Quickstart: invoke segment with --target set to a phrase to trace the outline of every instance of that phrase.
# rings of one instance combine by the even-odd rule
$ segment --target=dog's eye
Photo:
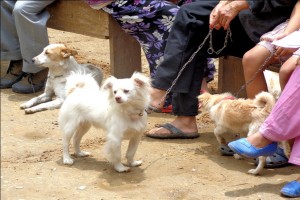
[[[47,51],[45,51],[45,54],[48,55],[50,53]]]
[[[125,94],[129,92],[129,90],[125,90],[127,89],[123,90]]]
[[[118,93],[116,92],[118,91],[113,91],[114,94]]]

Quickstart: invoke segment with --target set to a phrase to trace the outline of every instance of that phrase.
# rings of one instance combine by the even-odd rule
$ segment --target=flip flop
[[[286,166],[290,164],[288,161],[288,159],[285,155],[283,149],[279,147],[277,147],[276,152],[272,155],[267,157],[266,162],[265,168],[278,168]],[[255,160],[255,164],[258,165],[259,161],[257,157]]]
[[[148,137],[158,139],[191,139],[198,138],[200,136],[199,133],[185,133],[171,124],[169,123],[165,123],[167,124],[157,125],[155,126],[158,127],[162,127],[170,131],[170,133],[166,134],[155,134],[157,133],[152,134],[146,133],[145,135]]]
[[[223,144],[222,144],[219,149],[220,152],[222,156],[232,156],[236,153],[233,151],[227,146]]]
[[[299,182],[295,180],[296,181],[292,181],[286,184],[281,190],[281,194],[287,197],[294,197],[292,198],[300,197],[300,182]]]

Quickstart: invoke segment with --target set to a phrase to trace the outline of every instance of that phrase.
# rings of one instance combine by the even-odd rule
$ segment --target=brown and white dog
[[[264,121],[270,113],[275,103],[275,99],[273,95],[267,92],[261,92],[253,99],[244,99],[240,98],[236,99],[229,93],[216,94],[204,93],[198,96],[199,104],[204,110],[208,111],[211,119],[215,122],[215,126],[214,133],[218,141],[221,146],[227,145],[226,139],[224,138],[224,134],[229,133],[239,133],[241,137],[246,137],[258,131],[260,126]],[[247,172],[254,174],[258,174],[265,167],[266,157],[259,157],[259,163],[256,169],[252,169]],[[236,153],[234,158],[240,158]]]
[[[68,48],[63,44],[51,44],[44,48],[42,53],[32,59],[33,62],[36,66],[45,67],[49,69],[47,80],[45,87],[44,93],[20,105],[20,109],[25,109],[25,113],[29,114],[41,111],[60,108],[66,97],[65,91],[66,77],[70,75],[71,72],[92,73],[94,78],[95,78],[100,86],[103,78],[103,74],[101,69],[93,65],[89,64],[78,64],[74,57],[77,53],[77,52]]]

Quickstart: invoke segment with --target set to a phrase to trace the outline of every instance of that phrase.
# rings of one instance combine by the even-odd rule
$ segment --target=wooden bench
[[[109,39],[110,49],[110,58],[111,74],[119,78],[130,77],[133,71],[141,71],[141,48],[137,41],[132,37],[124,32],[114,19],[106,13],[102,11],[95,10],[89,7],[85,2],[76,0],[57,0],[47,8],[51,16],[48,22],[47,26],[54,29],[81,34],[104,39]],[[224,92],[231,92],[235,94],[240,90],[241,86],[245,84],[241,59],[233,56],[227,56],[219,59],[218,90],[219,93]],[[244,90],[240,92],[239,97],[246,97],[246,91]],[[278,68],[272,68],[273,71],[278,71]]]
[[[130,77],[133,71],[141,71],[141,48],[137,41],[131,36],[124,32],[115,20],[105,12],[93,9],[87,5],[84,1],[72,0],[57,0],[47,8],[50,14],[50,18],[47,23],[47,27],[59,30],[81,34],[104,39],[109,39],[110,51],[110,60],[111,74],[119,78]]]
[[[245,83],[244,74],[242,64],[242,59],[237,57],[231,56],[226,56],[219,58],[219,62],[218,83],[218,93],[229,92],[233,93],[231,94],[236,94],[241,88]],[[279,72],[279,67],[277,66],[269,66],[267,69],[272,71]],[[247,97],[245,88],[239,93],[239,95],[238,96],[243,98]]]

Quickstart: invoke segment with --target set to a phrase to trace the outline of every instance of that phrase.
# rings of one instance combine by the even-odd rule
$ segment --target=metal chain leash
[[[270,60],[273,57],[274,53],[270,53],[270,55],[268,56],[264,62],[259,68],[249,81],[248,81],[243,85],[241,87],[238,91],[238,92],[233,96],[238,97],[240,92],[246,88],[250,83],[254,81],[258,74],[260,72],[264,70],[266,65]]]
[[[175,78],[170,87],[166,92],[166,93],[162,98],[159,104],[157,105],[159,105],[164,102],[164,101],[167,96],[171,91],[174,86],[177,82],[183,71],[187,66],[194,58],[196,55],[202,48],[208,39],[208,38],[210,39],[209,46],[208,50],[207,51],[208,54],[212,54],[214,53],[218,55],[227,45],[229,36],[232,42],[232,37],[231,39],[232,33],[229,27],[226,32],[226,34],[223,47],[217,51],[214,50],[212,40],[212,33],[213,29],[210,29],[207,35],[194,53],[190,56],[189,60],[185,63],[178,73],[177,77]]]

